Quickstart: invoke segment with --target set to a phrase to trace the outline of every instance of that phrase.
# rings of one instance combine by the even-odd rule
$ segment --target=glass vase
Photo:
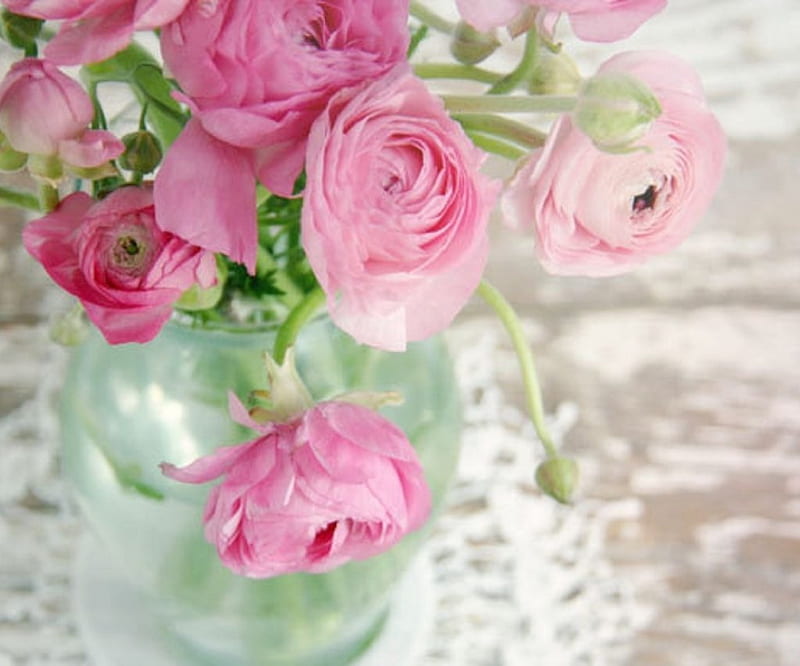
[[[244,399],[251,390],[267,388],[263,353],[272,349],[273,330],[228,331],[200,329],[170,322],[152,343],[109,346],[94,332],[73,354],[62,396],[63,467],[103,554],[144,600],[149,625],[157,628],[175,666],[335,666],[352,662],[381,631],[395,585],[422,544],[433,520],[381,556],[347,564],[327,574],[294,574],[258,581],[235,575],[220,564],[213,546],[204,541],[201,516],[209,487],[179,484],[163,477],[157,465],[164,460],[182,465],[219,447],[252,439],[255,433],[233,422],[228,416],[227,397],[229,390]],[[405,353],[387,353],[357,344],[322,317],[306,325],[296,343],[297,368],[317,401],[351,390],[400,391],[405,403],[381,411],[406,432],[420,455],[432,493],[435,517],[456,467],[459,447],[460,413],[456,385],[446,348],[439,338],[411,345]]]

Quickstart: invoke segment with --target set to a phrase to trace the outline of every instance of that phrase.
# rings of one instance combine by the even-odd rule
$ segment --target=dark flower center
[[[658,193],[655,185],[651,185],[643,192],[635,196],[632,201],[632,209],[635,214],[646,209],[653,209],[655,204]]]

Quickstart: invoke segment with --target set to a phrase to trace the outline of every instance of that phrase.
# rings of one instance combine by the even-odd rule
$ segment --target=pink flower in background
[[[623,154],[601,153],[566,114],[555,123],[543,148],[535,152],[515,176],[504,198],[504,209],[511,223],[521,228],[534,227],[537,256],[548,271],[559,274],[599,276],[623,273],[655,255],[671,250],[683,240],[706,211],[722,177],[727,142],[720,125],[706,105],[700,80],[690,66],[671,54],[656,52],[627,52],[609,59],[597,73],[620,72],[637,78],[649,86],[661,104],[662,112],[638,144],[647,148]]]
[[[204,514],[206,540],[215,545],[223,564],[240,575],[262,578],[300,571],[316,573],[324,572],[352,560],[364,559],[386,551],[409,532],[420,527],[429,515],[431,499],[418,456],[401,429],[377,413],[359,405],[334,401],[317,404],[289,423],[259,424],[252,420],[240,402],[231,394],[231,414],[234,420],[259,432],[259,437],[249,442],[220,449],[182,468],[164,463],[161,470],[172,479],[186,483],[204,483],[224,476],[224,480],[211,491]]]
[[[156,181],[156,200],[163,225],[184,237],[213,238],[215,250],[224,251],[253,270],[255,261],[255,223],[254,196],[242,199],[243,192],[252,192],[254,175],[272,192],[289,196],[302,167],[308,129],[333,94],[346,87],[379,77],[396,63],[403,61],[409,44],[408,0],[222,0],[193,3],[178,20],[163,30],[161,42],[164,61],[185,92],[180,98],[190,106],[197,120],[173,146]],[[218,161],[239,163],[238,182],[230,178],[214,183],[220,169],[212,167]],[[208,178],[197,179],[198,185],[187,189],[199,164]],[[214,199],[226,199],[226,218],[220,219]],[[197,202],[188,209],[182,204],[190,198]]]
[[[458,9],[463,19],[480,30],[486,31],[510,23],[518,13],[527,7],[538,7],[537,22],[545,33],[551,35],[560,13],[567,13],[573,31],[581,39],[597,42],[613,42],[628,37],[642,24],[665,7],[668,0],[457,0]]]
[[[47,58],[59,64],[82,64],[96,62],[110,57],[127,46],[136,30],[152,30],[162,26],[177,18],[188,4],[190,0],[3,0],[2,4],[14,13],[47,20],[65,20],[58,33],[48,44],[45,50]]]
[[[93,104],[81,85],[47,61],[27,57],[13,65],[0,85],[0,130],[14,149],[20,152],[43,155],[57,155],[70,164],[81,167],[95,167],[119,156],[124,150],[123,144],[109,132],[86,129],[94,115]]]
[[[156,336],[171,314],[173,304],[185,290],[197,283],[204,287],[212,286],[216,279],[216,265],[214,256],[157,227],[155,221],[151,189],[123,186],[98,203],[81,191],[64,199],[55,211],[28,224],[23,231],[23,241],[27,250],[38,260],[56,283],[81,301],[88,315],[110,343],[147,342]]]
[[[313,126],[309,138],[306,169],[307,177],[301,224],[303,244],[312,268],[328,297],[328,311],[336,324],[361,342],[389,350],[404,350],[407,341],[423,339],[445,328],[469,298],[479,282],[487,256],[487,223],[499,186],[479,172],[484,156],[445,111],[440,101],[403,65],[371,85],[339,93]]]

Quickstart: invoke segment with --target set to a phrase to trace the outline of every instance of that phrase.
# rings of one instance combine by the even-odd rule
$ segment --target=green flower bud
[[[122,141],[125,146],[125,151],[118,160],[120,166],[124,169],[143,174],[151,173],[159,164],[163,155],[163,151],[160,142],[156,136],[144,129],[122,136]]]
[[[29,17],[21,16],[4,9],[0,15],[0,34],[4,40],[14,47],[27,50],[34,46],[43,24],[44,20]]]
[[[461,20],[456,27],[450,46],[451,53],[455,59],[464,64],[473,65],[480,62],[489,56],[499,47],[500,43],[493,32],[486,33],[480,32],[465,22]]]
[[[554,95],[574,95],[579,88],[582,78],[574,61],[565,52],[553,53],[546,49],[541,49],[535,68],[528,82],[528,90],[531,94]]]
[[[561,503],[568,504],[577,484],[579,476],[579,471],[576,461],[566,458],[557,457],[547,459],[538,466],[535,477],[537,484],[545,493]]]
[[[609,73],[598,75],[586,81],[578,97],[577,105],[573,112],[573,116],[578,127],[587,134],[599,149],[609,152],[627,152],[634,149],[634,143],[644,136],[650,128],[652,121],[660,115],[661,109],[659,102],[648,87],[636,78],[620,73]]]
[[[57,155],[44,155],[32,154],[28,156],[27,167],[30,174],[36,178],[50,184],[57,185],[63,176],[63,164]]]
[[[62,313],[54,317],[51,323],[49,334],[51,340],[64,346],[76,346],[82,343],[89,333],[89,325],[84,313],[83,308],[80,303],[76,303],[68,312]]]
[[[0,132],[0,171],[5,171],[9,172],[18,170],[25,166],[29,155],[15,150],[11,147],[4,135]]]

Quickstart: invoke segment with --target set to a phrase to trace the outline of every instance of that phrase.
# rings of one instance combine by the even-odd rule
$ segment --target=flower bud
[[[121,137],[126,151],[119,157],[119,165],[124,169],[144,174],[152,172],[158,165],[162,159],[163,153],[160,142],[156,136],[147,130],[140,130]]]
[[[180,309],[188,311],[197,311],[209,309],[215,306],[221,299],[228,274],[228,270],[224,261],[217,259],[217,278],[216,283],[209,287],[203,287],[199,284],[195,284],[181,294],[180,298],[176,301],[175,306]]]
[[[639,80],[626,74],[617,72],[601,73],[585,82],[579,96],[573,115],[576,124],[593,142],[598,148],[607,152],[627,152],[633,149],[633,144],[647,133],[652,123],[661,113],[660,104],[649,88]]]
[[[63,141],[80,135],[93,118],[94,110],[91,100],[80,84],[62,72],[50,62],[33,58],[25,58],[12,66],[0,85],[0,130],[15,150],[29,154],[54,155],[59,151],[59,144]]]
[[[569,503],[573,492],[578,482],[579,470],[575,460],[559,457],[554,457],[546,460],[538,466],[535,477],[537,484],[545,493],[561,503],[565,504]]]
[[[500,43],[493,32],[480,32],[464,21],[460,21],[457,25],[450,47],[451,53],[459,62],[469,65],[473,65],[480,62],[489,56],[499,47]]]
[[[27,154],[16,151],[10,146],[5,136],[0,133],[0,171],[4,171],[9,172],[18,170],[25,166],[28,158]]]
[[[574,95],[579,88],[582,78],[578,69],[573,60],[565,52],[553,53],[545,49],[541,49],[537,63],[532,75],[528,82],[528,91],[532,94],[555,95]]]
[[[80,303],[78,303],[68,311],[55,316],[51,324],[49,334],[51,340],[64,346],[76,346],[82,343],[86,338],[90,330],[88,322],[85,316],[84,310]]]
[[[41,19],[18,15],[4,9],[0,15],[0,34],[4,40],[14,47],[27,50],[35,44],[36,38],[40,32],[44,21]]]

